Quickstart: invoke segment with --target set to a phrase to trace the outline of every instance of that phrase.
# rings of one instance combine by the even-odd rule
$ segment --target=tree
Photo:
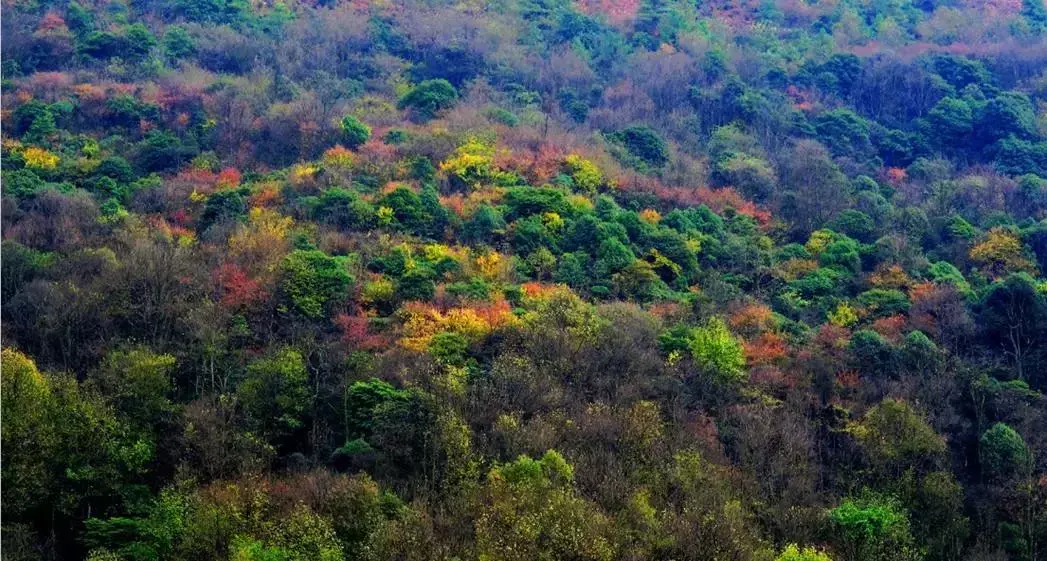
[[[855,499],[851,498],[846,499],[838,506],[829,511],[829,519],[838,531],[835,535],[845,561],[917,561],[921,558],[911,533],[908,515],[895,499],[871,495]]]
[[[947,152],[954,152],[959,151],[973,130],[974,119],[971,107],[963,100],[950,97],[946,97],[939,101],[928,113],[929,133],[935,140],[937,145]]]
[[[597,276],[602,280],[608,280],[612,275],[621,271],[627,267],[637,259],[629,247],[616,238],[605,239],[601,242],[597,251],[597,260],[595,266]]]
[[[504,230],[506,224],[500,213],[494,208],[485,204],[477,208],[462,227],[461,234],[463,241],[473,244],[486,244],[491,243],[495,234]]]
[[[906,469],[913,468],[925,470],[936,465],[946,452],[945,442],[922,417],[905,401],[894,399],[886,399],[866,412],[861,421],[849,423],[847,430],[860,444],[870,460],[889,481],[898,478]]]
[[[1047,10],[1044,6],[1043,0],[1022,0],[1021,14],[1029,23],[1032,28],[1037,31],[1042,33],[1047,26]]]
[[[813,547],[805,546],[802,550],[795,544],[789,544],[775,559],[775,561],[833,561],[828,554]]]
[[[549,450],[539,459],[521,456],[514,461],[495,467],[489,472],[484,491],[484,503],[480,504],[475,526],[478,555],[480,560],[529,561],[541,559],[610,560],[615,552],[610,538],[608,521],[596,507],[578,496],[573,484],[573,469],[558,452]]]
[[[346,433],[349,438],[370,438],[375,428],[375,411],[385,403],[393,401],[404,401],[409,398],[408,394],[381,380],[371,378],[370,380],[354,382],[346,391],[344,406],[345,412]]]
[[[860,160],[865,158],[872,151],[869,122],[847,109],[835,109],[819,115],[815,121],[815,128],[822,143],[830,147],[834,154],[852,157]]]
[[[1042,293],[1038,291],[1034,280],[1026,274],[1014,274],[1001,281],[991,284],[981,298],[977,323],[982,327],[984,340],[993,348],[1000,349],[1011,360],[1018,378],[1024,380],[1031,372],[1026,369],[1029,364],[1037,364],[1043,341],[1047,333],[1047,301]],[[1044,382],[1038,375],[1035,380],[1040,383]]]
[[[97,377],[93,380],[101,392],[120,414],[129,420],[132,424],[154,430],[174,408],[168,396],[173,387],[172,375],[177,361],[171,354],[157,354],[144,347],[126,349],[113,351],[106,355]]]
[[[982,111],[978,129],[986,144],[990,144],[996,140],[1010,136],[1028,140],[1038,138],[1036,112],[1031,101],[1025,94],[1018,92],[1005,92],[989,101]]]
[[[164,50],[168,56],[174,60],[184,59],[195,52],[196,46],[192,38],[183,26],[174,25],[167,28],[162,41]]]
[[[1017,477],[1027,476],[1032,468],[1032,455],[1022,437],[1010,427],[1003,423],[996,423],[982,434],[979,440],[979,458],[983,474],[990,478],[1004,481]]]
[[[3,500],[12,520],[20,520],[33,510],[41,507],[49,501],[55,491],[56,478],[50,464],[60,449],[59,435],[54,425],[55,403],[50,383],[27,356],[13,349],[3,348],[0,366],[0,381],[2,385],[2,414],[4,418],[2,445],[6,456],[2,466]]]
[[[399,100],[398,105],[399,109],[411,109],[424,120],[429,120],[433,118],[440,112],[453,106],[458,98],[458,92],[447,80],[441,79],[423,80],[412,88]]]
[[[341,134],[342,141],[350,148],[355,149],[366,142],[371,136],[371,128],[362,122],[354,115],[345,115],[339,123]]]
[[[608,135],[608,139],[623,146],[629,154],[645,167],[658,168],[664,166],[669,160],[668,148],[664,140],[652,129],[646,126],[632,126]]]
[[[236,395],[248,416],[268,442],[294,447],[294,443],[286,440],[303,427],[309,404],[309,376],[303,357],[297,350],[286,348],[276,352],[269,357],[256,360],[248,365],[244,379],[237,386]]]
[[[1026,254],[1026,249],[1016,234],[1000,227],[991,229],[983,241],[972,247],[969,253],[971,259],[982,266],[986,273],[997,279],[1012,273],[1026,272],[1032,274],[1037,272],[1034,263]]]
[[[739,381],[744,377],[745,356],[742,344],[729,332],[725,323],[721,319],[713,317],[705,325],[693,329],[689,338],[688,347],[695,362],[702,368],[706,370],[719,382],[728,384]]]
[[[284,259],[280,266],[281,274],[280,289],[296,311],[309,318],[316,319],[322,318],[329,306],[344,299],[347,295],[352,279],[346,268],[346,258],[329,256],[318,250],[295,250]]]
[[[823,225],[845,207],[849,199],[846,178],[833,162],[824,146],[814,141],[806,140],[796,143],[785,157],[782,167],[782,179],[789,191],[780,203],[784,215],[794,222],[795,229],[802,234],[806,234]]]

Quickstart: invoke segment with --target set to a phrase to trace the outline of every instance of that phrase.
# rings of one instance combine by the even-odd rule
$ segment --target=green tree
[[[643,167],[658,168],[664,166],[669,160],[668,148],[664,139],[648,126],[632,126],[607,136],[610,140],[623,146],[631,157],[636,159]]]
[[[844,561],[919,561],[922,557],[912,537],[908,515],[895,499],[884,497],[866,496],[858,499],[847,498],[839,505],[829,511],[829,519],[837,531],[835,537],[843,556]]]
[[[805,547],[801,549],[795,544],[789,544],[775,559],[775,561],[832,561],[832,559],[828,554],[813,547]]]
[[[1032,382],[1036,384],[1047,382],[1035,369],[1028,369],[1029,365],[1038,364],[1042,356],[1042,344],[1047,334],[1047,298],[1037,289],[1035,280],[1025,273],[1013,274],[1001,281],[997,281],[988,287],[981,299],[979,307],[978,322],[983,331],[985,342],[992,348],[1002,351],[1014,366],[1017,376],[1023,380],[1032,374]]]
[[[282,292],[296,311],[309,318],[318,319],[322,317],[329,306],[344,299],[347,295],[352,279],[346,268],[346,258],[329,256],[318,250],[295,250],[286,257],[281,264],[281,278],[280,287]]]
[[[370,380],[354,382],[346,391],[344,406],[345,414],[346,432],[349,438],[370,438],[375,427],[375,410],[387,402],[398,401],[406,401],[409,397],[406,391],[396,389],[385,381],[372,378]]]
[[[164,50],[169,57],[174,60],[178,60],[183,59],[193,54],[196,50],[195,43],[184,27],[179,25],[172,25],[167,28],[163,38],[163,46]]]
[[[341,138],[347,147],[354,149],[368,141],[372,132],[370,127],[361,121],[354,115],[345,115],[340,122]]]
[[[119,413],[135,425],[152,429],[158,426],[174,408],[168,396],[173,388],[172,377],[176,362],[174,356],[167,354],[156,354],[146,348],[140,347],[113,351],[107,354],[94,381],[99,390]]]
[[[1032,468],[1032,456],[1023,438],[1009,426],[1003,423],[996,423],[982,435],[979,441],[979,457],[983,472],[989,478],[1004,480],[1029,474]]]
[[[967,144],[967,140],[973,129],[974,119],[971,107],[963,100],[951,97],[946,97],[939,101],[928,113],[927,118],[929,126],[929,133],[938,145],[948,152],[954,152]]]
[[[834,154],[862,159],[868,156],[872,149],[869,122],[848,109],[834,109],[819,115],[815,121],[815,127],[820,141],[831,149]]]
[[[745,355],[741,342],[730,333],[725,323],[721,319],[713,317],[703,326],[694,328],[690,334],[688,347],[695,362],[714,376],[720,383],[728,383],[740,381],[744,377]]]
[[[269,357],[256,360],[247,366],[245,375],[236,388],[236,398],[268,442],[276,443],[285,439],[303,427],[309,407],[309,375],[302,355],[294,349],[287,348],[276,352]]]
[[[847,430],[859,443],[870,461],[886,478],[893,479],[899,477],[904,470],[911,468],[925,470],[936,465],[943,458],[946,448],[944,439],[936,433],[923,417],[904,401],[895,399],[885,399],[867,412],[860,421],[848,423]]]
[[[457,102],[459,92],[446,80],[442,79],[424,80],[412,88],[399,100],[398,105],[399,109],[411,109],[424,120],[432,119],[440,112],[451,107]]]
[[[13,349],[3,348],[0,373],[3,425],[1,441],[5,456],[2,466],[2,479],[3,501],[11,520],[25,519],[26,514],[49,503],[55,491],[56,475],[51,465],[61,448],[60,436],[55,426],[55,400],[50,383],[27,356]]]
[[[477,556],[481,561],[522,561],[568,559],[589,560],[610,560],[615,552],[610,536],[608,520],[596,507],[579,496],[573,485],[573,469],[558,452],[549,450],[538,460],[522,455],[514,461],[493,468],[488,475],[484,491],[485,502],[480,505],[475,524]]]
[[[494,208],[485,204],[479,206],[462,227],[461,234],[463,241],[474,244],[490,244],[497,233],[504,230],[506,224],[500,213]]]

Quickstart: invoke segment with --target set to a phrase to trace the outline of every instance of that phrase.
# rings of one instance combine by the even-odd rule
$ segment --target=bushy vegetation
[[[2,541],[4,560],[434,560],[1031,561],[1047,558],[1047,19],[1041,0],[881,2],[504,0],[499,2],[158,0],[94,2],[40,0],[3,3],[2,263]]]

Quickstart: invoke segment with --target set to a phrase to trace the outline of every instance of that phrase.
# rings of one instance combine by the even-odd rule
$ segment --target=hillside
[[[2,542],[3,560],[178,561],[1047,561],[1047,51],[1047,13],[1041,0],[630,0],[349,0],[3,0],[2,7]]]

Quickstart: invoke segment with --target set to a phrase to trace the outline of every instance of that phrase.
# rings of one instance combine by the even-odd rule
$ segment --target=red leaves
[[[236,168],[226,168],[219,173],[216,179],[216,183],[219,188],[230,188],[238,186],[241,180],[241,174]]]
[[[788,349],[786,343],[782,337],[775,333],[765,333],[752,340],[743,343],[745,351],[746,358],[750,366],[774,364],[786,357]]]
[[[334,318],[334,322],[342,331],[342,339],[348,345],[361,350],[375,350],[387,347],[390,343],[388,337],[372,333],[370,329],[370,319],[362,313],[357,312],[352,315],[341,313]]]
[[[249,277],[246,272],[234,264],[225,263],[216,272],[216,278],[221,295],[221,303],[228,308],[237,309],[249,308],[268,299],[269,295],[260,282]]]
[[[38,26],[38,31],[46,32],[65,29],[65,31],[68,31],[65,20],[56,11],[48,11],[41,20]]]
[[[621,24],[634,20],[641,3],[637,0],[580,0],[578,3],[578,9],[587,14],[603,13],[612,24]]]

